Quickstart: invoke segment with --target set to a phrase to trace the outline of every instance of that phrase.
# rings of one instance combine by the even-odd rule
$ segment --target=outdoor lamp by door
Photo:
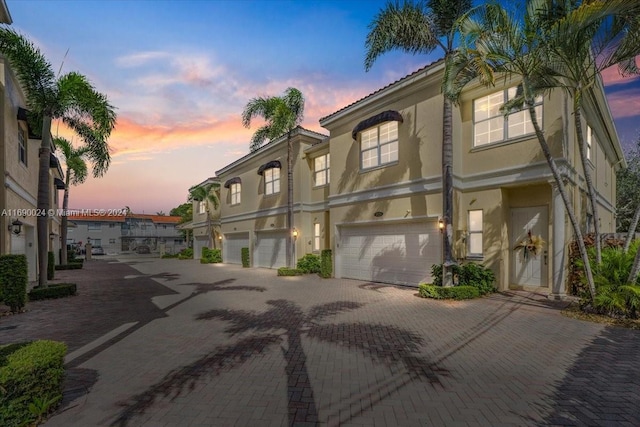
[[[15,233],[13,234],[19,235],[21,232],[23,223],[18,219],[17,219],[7,226],[9,231]]]
[[[443,232],[445,226],[443,218],[439,218],[438,221],[438,229],[441,231],[439,232]]]
[[[293,237],[296,238],[298,237],[298,233],[297,229],[294,228],[293,231]]]

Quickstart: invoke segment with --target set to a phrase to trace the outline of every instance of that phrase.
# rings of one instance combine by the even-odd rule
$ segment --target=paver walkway
[[[640,425],[640,332],[574,320],[561,316],[558,305],[530,293],[502,294],[467,302],[443,302],[416,298],[415,290],[349,280],[323,279],[314,276],[278,278],[274,271],[149,258],[111,263],[104,261],[89,262],[83,271],[58,272],[61,280],[79,283],[79,297],[30,303],[28,313],[0,318],[0,342],[37,338],[59,339],[69,343],[68,365],[70,374],[63,408],[47,422],[46,426],[139,426],[322,425],[403,426]]]

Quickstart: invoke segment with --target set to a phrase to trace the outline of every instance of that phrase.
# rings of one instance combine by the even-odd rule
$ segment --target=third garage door
[[[258,267],[275,268],[286,266],[286,241],[287,231],[283,232],[256,232],[256,238],[255,257],[254,266]]]
[[[441,263],[441,237],[435,220],[416,223],[380,224],[364,226],[346,226],[340,227],[340,238],[336,258],[338,277],[397,284],[404,284],[416,286],[423,281],[431,281],[430,270],[432,265]]]

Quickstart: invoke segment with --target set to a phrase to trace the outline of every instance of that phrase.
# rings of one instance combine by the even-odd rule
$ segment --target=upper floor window
[[[483,256],[483,210],[470,210],[468,213],[469,232],[468,237],[468,255],[472,257],[479,257]]]
[[[587,125],[586,140],[586,153],[587,159],[592,160],[592,144],[595,140],[595,136],[593,130],[590,126]]]
[[[360,133],[361,168],[366,169],[373,168],[398,161],[398,121],[390,121],[365,130]]]
[[[320,186],[325,185],[329,183],[330,154],[325,154],[314,159],[314,176],[315,186]]]
[[[264,170],[265,196],[266,195],[276,194],[280,192],[280,168],[271,168]]]
[[[101,230],[101,225],[103,225],[99,222],[91,222],[87,224],[88,230],[92,230],[94,231]]]
[[[198,208],[198,210],[199,214],[203,214],[206,213],[206,201],[199,201]]]
[[[27,133],[23,126],[19,124],[18,131],[18,145],[19,161],[26,166],[27,164]]]
[[[230,204],[232,205],[236,205],[240,203],[241,201],[241,183],[234,183],[229,185],[230,193]]]
[[[506,102],[516,96],[517,91],[517,87],[513,87],[508,89],[474,100],[474,146],[480,146],[510,139],[525,135],[531,134],[535,131],[531,122],[529,111],[525,109],[518,111],[512,112],[505,116],[499,109]],[[542,101],[542,96],[536,98],[535,103],[535,111],[539,123],[542,123],[543,110]]]

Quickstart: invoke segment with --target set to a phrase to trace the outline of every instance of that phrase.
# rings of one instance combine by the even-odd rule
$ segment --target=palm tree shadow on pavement
[[[133,418],[143,414],[160,398],[167,397],[174,399],[193,389],[200,378],[207,376],[217,376],[223,371],[238,367],[251,358],[263,354],[270,345],[287,343],[281,349],[286,362],[288,415],[290,425],[301,423],[317,424],[321,422],[307,365],[307,356],[302,345],[302,336],[315,340],[357,350],[374,360],[392,369],[403,379],[394,385],[387,382],[370,386],[368,402],[358,410],[350,409],[350,401],[362,398],[354,395],[349,400],[340,402],[348,411],[336,409],[342,423],[350,420],[413,381],[424,381],[432,385],[441,383],[438,377],[449,374],[446,370],[437,368],[435,364],[419,353],[424,340],[415,333],[393,326],[360,322],[332,324],[320,323],[329,317],[361,308],[363,304],[350,301],[338,301],[314,306],[306,313],[292,302],[282,299],[266,301],[270,308],[263,312],[224,309],[212,310],[199,314],[197,320],[223,320],[230,324],[224,331],[232,336],[240,334],[244,337],[234,344],[222,347],[190,364],[169,373],[160,381],[122,404],[123,409],[111,426],[123,427],[129,425]]]

